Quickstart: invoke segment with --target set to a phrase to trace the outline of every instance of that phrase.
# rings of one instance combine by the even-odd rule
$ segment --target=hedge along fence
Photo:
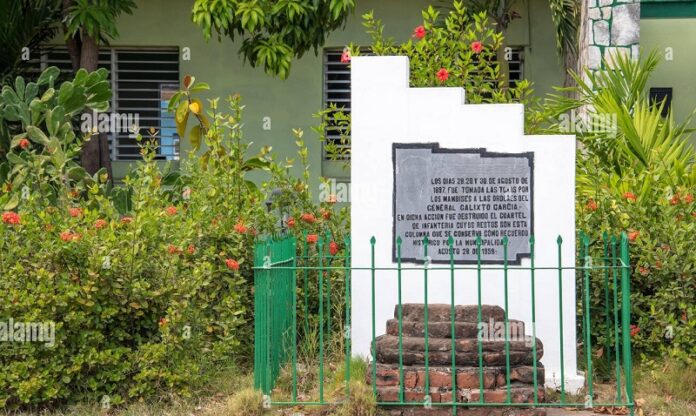
[[[379,362],[371,367],[367,378],[378,404],[387,407],[414,406],[431,406],[451,407],[454,415],[458,408],[479,407],[627,407],[633,412],[630,306],[630,268],[627,236],[613,237],[604,236],[603,250],[596,254],[587,235],[581,234],[578,257],[580,264],[573,267],[562,267],[561,251],[563,239],[557,238],[558,264],[535,266],[534,237],[530,238],[531,256],[530,266],[513,268],[528,271],[531,296],[532,336],[531,348],[520,355],[517,341],[511,338],[511,319],[508,315],[508,263],[498,266],[482,265],[480,257],[481,237],[477,238],[477,264],[473,266],[454,266],[453,239],[449,241],[450,265],[436,268],[427,263],[418,267],[403,267],[401,260],[401,238],[397,239],[397,267],[381,267],[374,263],[376,240],[371,238],[372,262],[364,267],[351,266],[350,241],[346,239],[346,249],[339,260],[328,253],[322,237],[299,244],[295,238],[289,236],[256,242],[255,251],[255,384],[266,396],[268,405],[320,405],[340,403],[342,397],[327,400],[324,390],[326,382],[326,344],[331,341],[328,332],[337,317],[325,306],[332,295],[331,284],[339,273],[345,286],[343,329],[350,329],[350,301],[351,271],[368,269],[371,273],[372,333],[372,350]],[[586,379],[587,396],[584,402],[570,401],[562,382],[559,401],[551,403],[544,402],[542,367],[537,361],[543,348],[536,340],[535,274],[540,270],[558,271],[559,294],[563,291],[562,271],[569,269],[575,270],[581,291],[578,328],[562,328],[562,300],[559,295],[561,362],[561,379],[565,380],[563,365],[563,338],[567,331],[581,331]],[[318,373],[318,399],[300,400],[312,392],[298,391],[298,345],[308,333],[298,331],[305,319],[310,319],[309,289],[315,284],[318,296],[315,313],[319,320]],[[388,334],[397,335],[389,341],[385,336],[376,337],[375,306],[376,301],[375,280],[387,272],[395,272],[398,280],[398,301],[393,322],[388,323]],[[593,403],[595,378],[592,327],[603,327],[605,353],[602,359],[615,369],[615,399],[605,403]],[[493,360],[489,347],[493,345],[482,339],[479,331],[486,317],[501,316],[505,323],[504,354],[495,358],[500,366],[491,383],[489,363]],[[505,304],[502,308],[481,304],[481,275],[483,270],[497,270],[504,276]],[[447,308],[428,304],[428,271],[443,270],[450,272],[451,301]],[[401,303],[401,275],[403,270],[423,270],[424,303],[418,310],[418,305]],[[455,306],[454,295],[458,276],[476,274],[478,304],[470,306]],[[606,306],[599,317],[590,308],[590,288],[593,281],[603,281]],[[291,372],[292,382],[288,400],[273,400],[275,382],[283,370]],[[347,398],[351,379],[351,339],[346,336],[343,380]],[[389,342],[396,345],[396,368],[391,373],[383,367]],[[406,363],[413,355],[412,348],[422,348],[423,368]],[[410,332],[414,323],[422,325],[423,342],[415,346]],[[527,376],[532,394],[520,395],[514,383]],[[520,357],[527,357],[532,370],[520,377]],[[414,371],[423,379],[418,390],[408,379]],[[468,315],[474,330],[466,338],[466,322],[459,321]],[[316,245],[316,256],[308,256],[311,245]],[[428,238],[423,241],[424,255],[427,259]],[[503,239],[503,251],[507,259],[507,239]],[[435,399],[432,387],[442,393]],[[451,356],[445,364],[442,354]],[[452,379],[442,381],[443,373]],[[490,389],[497,384],[497,393]]]

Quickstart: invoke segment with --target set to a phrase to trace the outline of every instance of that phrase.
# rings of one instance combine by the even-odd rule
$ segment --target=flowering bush
[[[608,172],[597,172],[595,160],[583,156],[579,169],[594,171],[596,184],[593,192],[586,191],[577,198],[578,229],[587,230],[605,231],[614,236],[625,229],[628,237],[631,266],[631,327],[632,345],[635,350],[651,356],[669,354],[692,364],[696,362],[696,306],[693,301],[696,297],[696,243],[693,237],[696,230],[696,204],[694,200],[695,188],[684,188],[665,185],[653,188],[651,192],[638,199],[635,192],[646,180],[642,174],[625,173],[620,179]],[[592,276],[591,301],[595,346],[602,347],[606,335],[603,312],[605,306],[604,275],[597,274]],[[599,240],[593,249],[597,253],[603,251],[603,245]],[[653,177],[657,184],[665,182]]]
[[[123,187],[112,188],[105,175],[78,182],[67,180],[65,169],[35,170],[44,154],[26,151],[19,141],[10,158],[21,157],[26,167],[9,171],[0,198],[5,207],[0,224],[0,297],[2,322],[52,323],[56,326],[52,342],[3,342],[0,351],[0,407],[11,409],[29,405],[82,400],[95,401],[107,399],[110,404],[170,392],[186,395],[224,363],[249,357],[253,337],[252,324],[253,241],[258,235],[279,233],[287,218],[280,219],[263,205],[274,189],[281,187],[271,207],[285,210],[299,220],[295,233],[338,230],[340,218],[326,203],[317,208],[308,191],[307,176],[292,178],[286,165],[277,164],[265,148],[258,156],[246,157],[248,146],[242,139],[242,107],[239,96],[229,97],[227,111],[221,111],[218,99],[209,101],[208,109],[191,95],[208,87],[189,78],[178,98],[198,122],[198,131],[187,135],[208,148],[200,157],[193,152],[178,173],[154,161],[158,139],[154,130],[146,137],[139,136],[143,158],[125,178]],[[46,176],[52,192],[44,192],[43,186],[17,188],[10,185],[22,171]],[[268,185],[259,188],[245,178],[247,171],[265,169],[270,177]],[[76,141],[59,142],[49,152],[76,147]],[[306,158],[307,149],[300,145],[300,154]],[[46,125],[38,124],[35,130],[44,131]]]
[[[507,77],[499,62],[499,54],[503,46],[504,37],[501,33],[494,30],[485,13],[471,14],[461,1],[455,1],[451,10],[444,17],[432,6],[423,11],[423,24],[418,26],[413,30],[412,39],[402,44],[395,44],[392,39],[385,39],[383,35],[383,26],[380,20],[375,19],[372,11],[363,15],[364,25],[372,39],[371,52],[380,55],[403,55],[409,57],[410,67],[411,86],[416,87],[451,86],[466,88],[466,99],[468,103],[492,103],[525,102],[532,90],[529,81],[521,81],[511,88],[508,84]]]

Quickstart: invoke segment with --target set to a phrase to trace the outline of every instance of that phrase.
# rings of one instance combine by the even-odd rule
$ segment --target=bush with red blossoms
[[[155,161],[156,136],[138,136],[143,158],[115,189],[103,172],[88,180],[62,182],[62,176],[49,180],[52,192],[44,192],[39,182],[28,182],[29,192],[10,186],[17,179],[10,176],[0,190],[0,206],[4,206],[0,228],[0,300],[4,315],[19,321],[55,321],[55,347],[29,343],[16,348],[0,348],[3,375],[0,379],[0,409],[88,400],[96,403],[106,394],[114,405],[143,398],[184,394],[231,361],[249,362],[252,352],[253,324],[253,252],[255,237],[284,232],[296,233],[301,251],[305,233],[317,234],[328,257],[329,238],[342,240],[347,215],[328,202],[318,204],[309,191],[309,176],[295,177],[267,151],[247,156],[248,146],[241,139],[241,128],[228,129],[225,125],[231,117],[241,123],[243,106],[237,96],[229,98],[226,110],[216,106],[215,111],[200,104],[199,115],[209,127],[206,143],[211,150],[204,159],[192,153],[177,172]],[[30,153],[20,143],[11,150],[29,163],[44,155],[32,144]],[[245,176],[252,170],[266,172],[265,186],[253,186]],[[301,219],[290,230],[290,217]],[[263,202],[273,200],[270,212]],[[332,276],[338,289],[340,278]]]

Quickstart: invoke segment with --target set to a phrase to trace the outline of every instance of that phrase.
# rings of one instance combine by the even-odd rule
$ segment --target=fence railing
[[[530,238],[530,257],[528,266],[492,265],[481,263],[482,238],[476,240],[477,264],[463,266],[455,263],[453,239],[448,239],[450,264],[401,265],[401,238],[396,240],[396,264],[385,267],[375,264],[376,240],[369,240],[371,257],[365,267],[351,265],[350,239],[343,241],[341,254],[329,247],[330,238],[318,238],[315,242],[299,241],[290,236],[257,242],[255,249],[255,386],[263,392],[268,405],[319,405],[340,403],[348,397],[351,380],[368,381],[379,406],[402,406],[451,407],[454,415],[458,408],[475,407],[626,407],[633,413],[632,369],[630,315],[630,269],[628,240],[626,235],[591,240],[587,235],[580,233],[577,250],[578,265],[564,266],[562,260],[563,239],[559,236],[556,242],[556,265],[535,265],[535,237]],[[378,356],[379,340],[376,332],[375,305],[378,300],[375,285],[383,274],[394,273],[397,279],[396,334],[398,338],[398,393],[391,399],[378,390],[378,360],[373,358],[366,375],[352,376],[351,319],[351,275],[353,271],[370,272],[372,356]],[[503,379],[498,387],[505,392],[503,400],[486,400],[484,376],[486,372],[484,346],[488,344],[478,335],[471,355],[464,354],[457,335],[463,324],[456,321],[455,287],[462,276],[476,277],[475,325],[478,331],[484,323],[481,275],[487,271],[495,271],[503,276],[504,361],[497,370]],[[560,395],[556,401],[546,396],[539,375],[536,335],[537,309],[537,273],[557,273],[559,317],[544,316],[544,319],[558,319],[560,354]],[[533,394],[520,398],[512,394],[511,366],[512,346],[509,311],[508,272],[528,273],[531,301],[529,306],[532,326],[530,360]],[[434,403],[431,396],[431,327],[428,274],[449,272],[450,297],[449,308],[449,343],[451,382],[447,382],[452,394]],[[405,385],[405,372],[410,371],[404,363],[404,306],[402,302],[402,274],[412,270],[422,271],[423,287],[422,329],[425,376],[422,399],[415,400]],[[580,332],[578,366],[584,368],[585,388],[581,397],[566,391],[564,360],[564,336],[570,335]],[[579,292],[576,315],[578,324],[573,328],[563,327],[563,284],[575,284]],[[466,360],[473,357],[470,367],[478,372],[477,390],[468,389],[466,399],[460,395],[457,376]],[[595,399],[596,365],[615,390],[615,396]],[[330,370],[332,379],[327,381],[327,359],[334,368],[339,349],[342,355],[343,368]],[[298,380],[308,378],[308,371],[316,372],[316,382],[304,391]],[[325,387],[330,381],[333,388],[337,377],[341,377],[344,388],[332,390],[327,397]],[[565,281],[568,269],[575,272],[575,281]],[[424,259],[428,259],[428,238],[423,240]],[[304,363],[298,365],[298,349],[303,351]],[[508,240],[504,237],[502,243],[505,260]],[[602,347],[602,354],[592,353],[595,347]],[[307,357],[314,358],[314,366],[309,365]],[[593,298],[593,293],[600,293],[600,299]],[[546,339],[544,343],[553,344],[555,340]],[[277,385],[280,378],[284,379],[282,387]]]

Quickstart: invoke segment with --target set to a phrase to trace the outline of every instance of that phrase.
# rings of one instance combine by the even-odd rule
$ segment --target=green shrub
[[[77,181],[69,179],[71,167],[45,168],[45,157],[79,150],[80,137],[54,141],[48,146],[14,147],[10,158],[24,161],[8,171],[0,201],[5,208],[0,226],[0,321],[56,323],[53,344],[30,342],[0,342],[0,408],[10,409],[58,402],[105,401],[112,405],[140,398],[169,394],[187,395],[231,360],[248,361],[253,343],[252,256],[255,236],[280,232],[276,210],[267,210],[263,203],[275,185],[257,187],[246,179],[247,171],[267,169],[269,184],[293,184],[286,199],[276,201],[292,212],[312,213],[321,218],[306,231],[339,230],[339,215],[322,215],[321,209],[334,212],[329,203],[317,208],[306,185],[306,177],[295,179],[266,152],[247,158],[248,145],[242,140],[242,108],[239,96],[228,99],[228,110],[221,110],[214,99],[208,109],[192,106],[201,125],[199,135],[188,135],[209,149],[199,157],[193,152],[179,173],[155,163],[156,131],[146,137],[138,136],[143,158],[125,178],[123,187],[112,188],[104,174]],[[180,97],[189,101],[195,85],[190,79]],[[25,187],[12,186],[20,174],[32,179]],[[45,133],[48,118],[36,124],[36,129]],[[44,182],[51,185],[50,193],[43,189]]]

